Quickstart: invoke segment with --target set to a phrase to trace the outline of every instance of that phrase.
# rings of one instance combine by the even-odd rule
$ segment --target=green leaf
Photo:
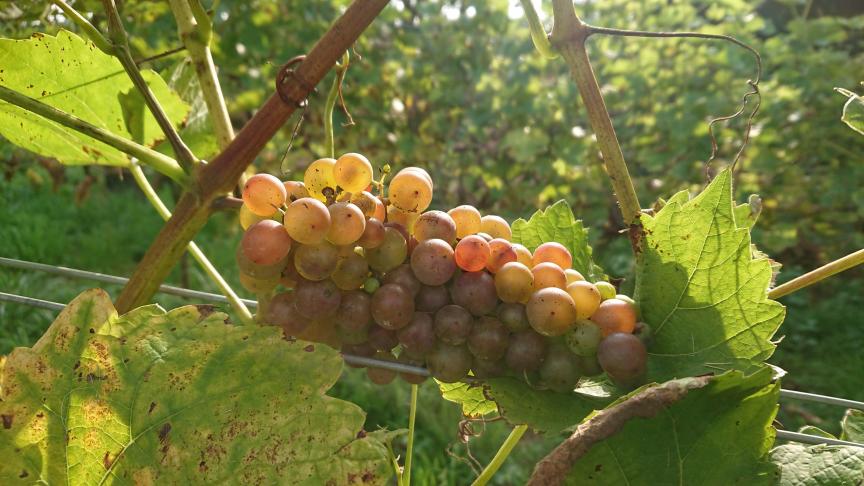
[[[736,223],[739,228],[743,228],[752,229],[757,221],[762,209],[762,199],[756,194],[751,194],[747,203],[736,205],[734,209],[734,215]]]
[[[864,444],[864,411],[853,409],[846,410],[846,412],[841,423],[842,429],[840,439]]]
[[[805,425],[798,430],[799,433],[817,436],[832,439],[837,439],[834,435],[818,427],[810,425]]]
[[[764,369],[747,377],[739,372],[729,372],[713,378],[686,378],[641,389],[580,425],[577,432],[583,440],[591,441],[593,437],[604,437],[607,432],[614,432],[607,439],[589,445],[587,453],[578,460],[567,477],[567,484],[651,485],[664,484],[770,484],[775,469],[766,459],[774,437],[772,422],[776,413],[780,384],[772,381],[771,369]],[[668,392],[679,393],[686,392],[679,400],[660,408],[644,398],[653,394],[660,399]],[[618,425],[620,420],[625,422],[616,434],[613,425]]]
[[[143,95],[134,87],[130,87],[129,89],[118,94],[118,98],[124,117],[125,124],[133,140],[141,144],[150,146],[165,138],[164,134],[145,103]],[[189,107],[165,82],[158,74],[150,70],[143,70],[142,75],[173,126],[177,127],[181,124],[189,111]]]
[[[185,58],[172,67],[165,75],[171,89],[177,92],[184,102],[191,106],[187,119],[180,130],[181,137],[190,149],[197,157],[207,160],[216,155],[219,149],[210,115],[206,105],[200,85],[190,59]],[[162,141],[155,149],[170,156],[175,155],[168,141]]]
[[[101,52],[94,45],[67,31],[61,30],[56,37],[38,33],[25,40],[0,39],[0,57],[3,61],[0,77],[1,84],[123,137],[133,138],[126,124],[127,117],[120,102],[121,95],[133,89],[133,85],[117,59]],[[125,166],[129,163],[126,155],[107,145],[10,104],[0,101],[0,134],[16,145],[44,156],[57,158],[61,163],[73,165],[90,164]],[[154,71],[144,70],[143,74],[173,122],[180,123],[189,109],[175,94],[171,93],[162,79]],[[136,123],[139,128],[133,130],[145,144],[152,144],[162,135],[155,130],[155,120],[150,113],[139,110],[137,121],[133,110],[129,111],[131,122]]]
[[[563,244],[570,251],[573,258],[573,268],[581,273],[588,279],[594,281],[604,277],[602,269],[592,261],[592,250],[588,243],[587,229],[583,227],[582,221],[575,218],[570,207],[563,199],[545,209],[535,212],[528,221],[520,218],[512,223],[513,241],[523,245],[533,252],[542,243],[553,241]]]
[[[497,409],[495,402],[487,400],[483,392],[483,386],[475,385],[464,383],[446,383],[435,380],[438,385],[444,399],[461,404],[463,415],[467,417],[480,417],[495,412]]]
[[[864,448],[848,446],[836,446],[822,445],[806,446],[798,444],[788,444],[774,448],[771,453],[771,460],[779,467],[779,476],[775,484],[782,486],[819,486],[823,485],[842,486],[856,486],[860,485],[864,476]]]
[[[770,340],[784,319],[785,307],[767,298],[767,289],[773,273],[769,259],[752,257],[749,230],[736,224],[733,209],[730,171],[720,173],[704,192],[686,202],[686,193],[677,193],[655,217],[642,216],[645,233],[643,249],[637,260],[637,297],[644,319],[655,331],[649,359],[649,379],[660,382],[676,377],[697,375],[730,369],[753,370],[772,354],[775,346]]]
[[[307,484],[385,483],[392,472],[382,434],[359,435],[365,413],[353,404],[322,395],[337,380],[342,368],[340,355],[327,347],[283,340],[280,328],[226,325],[226,316],[207,306],[185,306],[167,313],[156,305],[143,307],[118,318],[106,292],[92,289],[76,297],[32,348],[16,348],[8,357],[2,372],[0,447],[0,483],[91,484],[106,480],[122,483],[172,484],[219,483],[269,484],[286,481]]]
[[[858,133],[864,135],[864,100],[859,96],[852,94],[844,105],[841,120]]]

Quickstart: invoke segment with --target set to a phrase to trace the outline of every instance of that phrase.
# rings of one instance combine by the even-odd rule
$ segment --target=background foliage
[[[563,64],[536,56],[516,2],[396,1],[358,42],[344,94],[356,126],[340,126],[347,118],[337,112],[336,151],[361,151],[376,163],[425,166],[437,181],[435,208],[466,202],[513,220],[562,197],[571,203],[575,214],[586,222],[597,262],[612,276],[627,277],[633,264],[625,238],[619,237],[617,210],[576,91]],[[739,0],[640,1],[613,0],[580,5],[585,21],[598,25],[649,30],[693,30],[734,35],[758,48],[764,59],[763,104],[750,144],[735,174],[737,200],[758,191],[764,208],[752,237],[756,245],[784,264],[781,281],[864,246],[864,166],[860,163],[864,139],[838,121],[844,98],[833,93],[833,87],[857,88],[864,59],[864,7],[855,1]],[[590,51],[643,206],[683,189],[701,189],[708,153],[707,119],[734,111],[753,73],[752,59],[744,52],[711,41],[597,38],[590,41]],[[62,168],[0,141],[4,177],[0,184],[0,255],[128,276],[162,223],[126,177],[114,168]],[[277,67],[289,57],[307,51],[347,1],[232,1],[215,5],[216,61],[235,127],[240,127],[270,92]],[[864,332],[857,323],[863,290],[860,270],[783,300],[789,306],[784,341],[772,361],[791,371],[784,386],[864,400],[860,379],[864,358],[859,351]],[[447,482],[469,472],[468,465],[441,452],[450,446],[468,463],[464,447],[456,438],[459,410],[424,387],[419,422],[417,480]],[[177,47],[176,27],[165,2],[126,2],[124,12],[137,59]],[[407,405],[407,388],[396,383],[381,393],[352,369],[334,391],[369,410],[367,426],[404,427]],[[16,38],[75,27],[40,1],[15,1],[0,7],[0,36]],[[35,342],[54,317],[50,312],[5,305],[0,306],[0,353]],[[64,302],[77,295],[82,283],[0,269],[0,290]],[[322,113],[325,89],[315,95],[286,164],[292,177],[323,151]],[[239,225],[227,214],[213,218],[197,240],[233,283],[237,282],[232,250],[239,237]],[[778,416],[790,428],[803,419],[838,433],[835,410],[791,403]],[[547,447],[536,438],[509,460],[498,482],[518,482]],[[292,130],[289,122],[258,160],[257,169],[277,173]],[[712,167],[727,165],[740,145],[744,121],[737,120],[718,132],[721,156]],[[486,463],[505,432],[501,424],[489,424],[486,434],[471,443],[478,460]],[[192,263],[172,273],[172,283],[214,290]],[[146,64],[168,79],[182,67],[182,53]],[[78,0],[77,9],[95,12],[93,23],[105,26],[98,0]],[[198,156],[215,145],[197,140]],[[170,201],[173,188],[166,182],[159,192]],[[160,302],[172,308],[181,302],[160,296]]]

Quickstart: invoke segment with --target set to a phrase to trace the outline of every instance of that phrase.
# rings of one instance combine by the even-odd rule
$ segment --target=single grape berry
[[[647,357],[647,352],[643,343],[636,336],[627,333],[615,332],[603,339],[598,348],[597,359],[602,368],[617,385],[629,387],[638,384],[644,377],[646,371]]]
[[[529,300],[526,309],[529,322],[534,330],[546,336],[561,336],[574,326],[577,320],[575,306],[572,299],[568,293],[556,287],[551,287],[536,291]]]
[[[539,370],[545,358],[547,345],[546,338],[534,331],[529,329],[514,333],[510,338],[505,357],[506,365],[512,370],[519,373]]]
[[[365,156],[357,153],[346,153],[337,160],[333,168],[333,174],[336,185],[345,191],[353,193],[362,191],[371,184],[373,176],[373,169],[371,164]]]
[[[469,349],[475,357],[486,360],[498,360],[504,357],[509,343],[509,331],[506,326],[494,317],[485,316],[478,319],[472,328],[471,333],[468,339],[468,345]]]
[[[385,385],[391,383],[396,378],[397,372],[388,369],[369,366],[366,370],[368,379],[378,385]],[[373,356],[374,359],[385,361],[396,361],[396,359],[390,351],[380,351]]]
[[[602,333],[599,327],[591,321],[585,320],[580,320],[573,329],[565,335],[565,341],[570,350],[576,354],[582,356],[592,356],[596,355],[599,344],[602,338]]]
[[[379,247],[385,241],[385,227],[382,222],[375,218],[367,219],[363,233],[357,242],[357,244],[365,249],[371,249]]]
[[[294,251],[294,265],[298,273],[305,279],[318,281],[326,279],[332,275],[339,261],[339,249],[329,242],[323,241],[317,244],[307,245],[301,245]]]
[[[360,209],[354,204],[346,202],[337,202],[328,207],[331,222],[326,239],[336,245],[347,245],[352,244],[359,240],[364,232],[366,224],[366,220]]]
[[[536,265],[531,269],[534,276],[534,289],[537,290],[554,287],[562,290],[566,290],[566,277],[563,270],[557,264],[549,262],[543,262]]]
[[[334,195],[337,186],[334,176],[334,168],[337,160],[330,158],[323,158],[315,161],[307,167],[304,176],[304,183],[310,195],[320,201],[326,201],[325,191],[331,191]]]
[[[515,243],[511,246],[516,253],[517,257],[517,262],[521,263],[530,269],[534,267],[533,260],[533,256],[531,252],[524,246],[520,244]]]
[[[449,292],[445,286],[427,286],[423,285],[415,297],[416,310],[424,312],[435,312],[444,306],[450,304],[450,297]]]
[[[482,238],[476,235],[470,235],[461,239],[455,248],[454,253],[455,260],[460,269],[470,272],[476,272],[484,269],[488,263],[491,253],[489,243]]]
[[[283,226],[275,221],[267,219],[254,224],[246,230],[241,241],[241,246],[244,256],[256,265],[272,265],[286,258],[291,249],[292,240]]]
[[[492,313],[496,308],[499,302],[493,277],[485,271],[469,272],[462,273],[454,279],[451,289],[451,296],[454,303],[463,307],[476,316],[482,316]]]
[[[242,195],[244,203],[250,211],[259,216],[269,217],[275,214],[279,208],[283,206],[286,202],[287,194],[286,188],[279,179],[269,174],[256,174],[249,178],[244,186]]]
[[[313,321],[299,314],[295,306],[296,298],[294,292],[283,292],[274,295],[268,304],[266,310],[263,320],[266,324],[282,327],[285,335],[292,336],[306,329]]]
[[[613,298],[602,301],[596,311],[589,318],[599,326],[604,336],[608,336],[614,333],[632,333],[635,328],[636,322],[636,313],[633,307],[629,303],[617,298]]]
[[[408,254],[407,242],[399,230],[393,227],[385,227],[384,241],[378,247],[366,250],[366,257],[369,264],[372,269],[379,272],[387,272],[401,265],[405,260]]]
[[[501,238],[495,238],[488,242],[490,250],[490,255],[486,267],[488,271],[494,274],[504,265],[511,262],[516,262],[517,256],[510,242]]]
[[[369,269],[368,264],[363,256],[352,252],[349,256],[339,259],[335,268],[331,275],[333,281],[341,290],[355,290],[361,287],[368,277],[369,273]]]
[[[567,286],[574,282],[580,281],[584,281],[586,280],[582,274],[576,270],[568,268],[564,270],[566,279]]]
[[[601,298],[599,290],[592,283],[585,281],[577,281],[568,285],[566,289],[568,293],[573,299],[576,306],[577,316],[578,319],[588,319],[597,309],[601,302]]]
[[[455,346],[443,343],[439,343],[436,347],[427,357],[427,366],[433,377],[440,381],[447,383],[452,383],[460,381],[466,377],[472,364],[472,355],[466,346]]]
[[[354,291],[346,292],[342,295],[340,304],[335,317],[338,326],[340,330],[348,332],[367,331],[373,323],[371,312],[371,297],[367,294],[358,290]]]
[[[594,283],[600,292],[603,300],[614,298],[617,294],[617,290],[614,285],[608,282],[602,281]]]
[[[503,323],[512,331],[515,332],[530,329],[530,324],[527,317],[525,305],[518,303],[502,303],[498,308],[497,315],[499,319]]]
[[[380,326],[389,330],[397,330],[409,324],[415,311],[414,306],[413,296],[406,290],[402,286],[394,284],[384,284],[373,294],[372,303],[372,314],[375,321]]]
[[[439,340],[445,343],[453,345],[460,345],[465,343],[470,335],[473,324],[473,318],[467,310],[457,305],[450,304],[443,307],[436,312],[434,318],[434,331]]]
[[[433,210],[422,213],[414,224],[414,235],[420,242],[430,239],[439,239],[443,240],[452,246],[456,241],[456,226],[455,222],[451,216],[444,211]]]
[[[453,248],[446,242],[440,239],[428,239],[420,242],[411,255],[410,266],[418,280],[424,284],[433,286],[442,285],[450,280],[456,270]]]
[[[421,289],[422,285],[415,275],[410,265],[405,263],[386,273],[383,280],[383,284],[395,284],[404,288],[413,297],[417,295]]]
[[[582,374],[579,365],[579,358],[568,350],[567,347],[560,344],[551,345],[545,359],[540,369],[540,375],[542,383],[551,390],[561,392],[572,392]]]
[[[269,216],[261,216],[257,215],[250,210],[248,206],[244,203],[240,208],[239,213],[239,221],[241,226],[243,230],[247,230],[251,226],[260,221],[268,219],[272,219],[278,215],[281,219],[281,215],[276,214]]]
[[[537,247],[533,253],[533,262],[535,266],[544,262],[550,262],[559,266],[561,270],[571,268],[572,264],[572,257],[568,249],[561,244],[556,242],[546,242]]]
[[[500,238],[509,241],[512,239],[512,233],[509,223],[499,216],[493,215],[481,216],[481,226],[480,231],[488,234],[494,238]]]
[[[271,279],[280,275],[283,271],[285,267],[293,266],[288,264],[291,252],[283,259],[272,264],[266,265],[259,265],[250,260],[244,253],[242,244],[237,247],[235,252],[235,256],[240,272],[250,277],[258,279]]]
[[[317,320],[328,318],[333,316],[338,312],[341,302],[342,295],[340,291],[332,281],[327,280],[323,281],[305,281],[299,284],[295,291],[296,297],[296,308],[302,315],[310,319]]]
[[[410,213],[419,213],[428,208],[432,200],[433,188],[431,179],[425,171],[403,169],[391,179],[388,189],[388,194],[391,204],[400,210]]]
[[[399,342],[403,347],[412,357],[417,358],[423,357],[435,348],[436,338],[434,327],[434,321],[431,314],[423,312],[415,312],[411,322],[405,327],[398,330],[397,334]]]
[[[534,290],[534,279],[533,274],[529,268],[522,264],[517,262],[508,262],[499,269],[494,278],[496,290],[499,298],[503,301],[509,303],[522,303],[527,302]]]
[[[300,198],[290,204],[286,210],[283,222],[288,234],[296,241],[303,244],[314,244],[323,240],[328,233],[331,223],[330,212],[324,204],[314,198]]]
[[[468,205],[460,205],[447,212],[453,219],[456,225],[457,231],[457,238],[461,239],[481,231],[481,216],[478,210],[472,206]]]
[[[366,218],[376,217],[376,210],[379,204],[383,206],[379,199],[371,193],[365,190],[360,192],[354,192],[350,198],[350,202],[354,204],[360,208]],[[383,218],[378,220],[383,222]]]
[[[283,184],[286,190],[287,194],[287,198],[286,202],[290,204],[292,202],[300,198],[309,197],[309,194],[303,182],[295,181],[284,181]]]

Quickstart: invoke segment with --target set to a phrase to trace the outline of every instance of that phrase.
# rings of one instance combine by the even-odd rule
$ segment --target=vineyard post
[[[387,4],[389,0],[355,0],[316,44],[295,70],[285,72],[284,81],[228,146],[208,164],[200,166],[195,172],[193,187],[185,191],[177,203],[172,216],[154,240],[116,301],[116,308],[123,313],[148,302],[180,258],[189,242],[205,224],[212,210],[211,201],[231,190],[244,171],[295,110],[298,105],[305,100],[324,76]]]

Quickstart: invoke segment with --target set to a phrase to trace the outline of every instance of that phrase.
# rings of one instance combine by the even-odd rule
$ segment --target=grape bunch
[[[590,282],[572,266],[572,256],[566,247],[556,242],[543,243],[532,251],[513,241],[510,225],[502,217],[482,214],[469,204],[446,211],[429,210],[434,189],[432,178],[423,168],[407,167],[394,174],[384,192],[384,176],[375,181],[372,164],[362,154],[348,153],[336,159],[322,158],[308,166],[302,181],[282,181],[269,174],[256,174],[244,186],[240,222],[245,231],[236,255],[243,286],[260,297],[259,321],[282,327],[286,335],[330,344],[349,354],[427,367],[433,377],[444,382],[458,382],[470,375],[479,379],[516,375],[535,387],[563,391],[572,390],[581,377],[606,373],[615,383],[631,387],[644,378],[650,327],[637,319],[638,306],[607,282]],[[396,371],[370,366],[366,372],[373,382],[383,385],[396,379]],[[416,384],[426,377],[400,373],[403,380]]]

